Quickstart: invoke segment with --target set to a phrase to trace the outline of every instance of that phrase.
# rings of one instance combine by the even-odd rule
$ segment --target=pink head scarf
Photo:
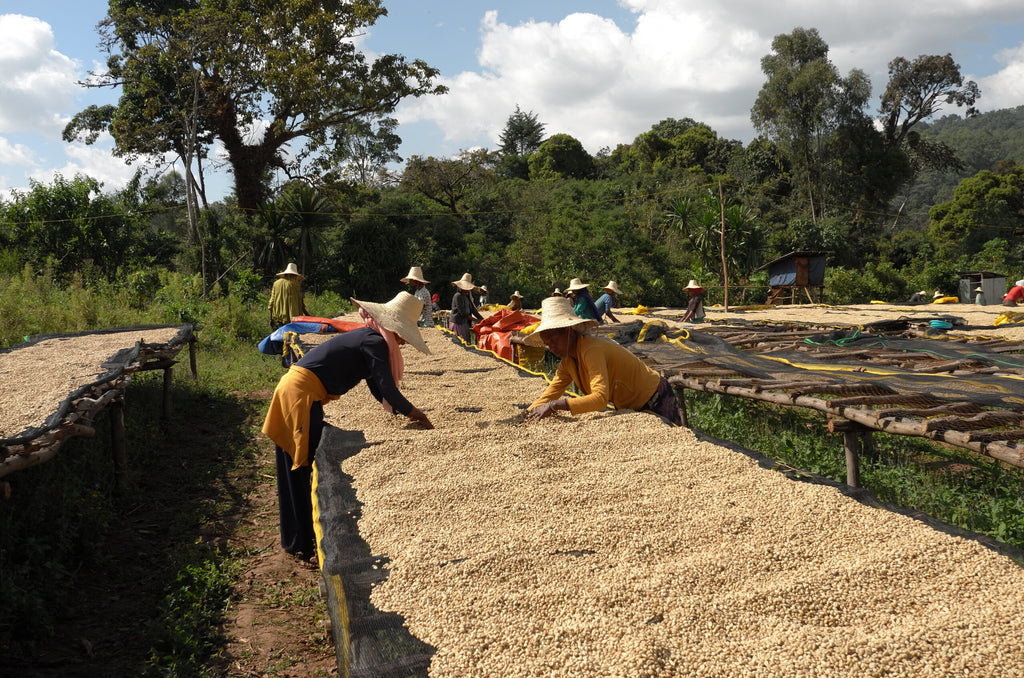
[[[393,332],[384,328],[368,313],[361,306],[359,309],[359,315],[366,325],[377,332],[384,338],[388,348],[388,352],[389,362],[393,379],[398,387],[404,374],[404,360],[397,339],[397,335]],[[383,404],[388,413],[393,411],[390,405],[385,400]]]

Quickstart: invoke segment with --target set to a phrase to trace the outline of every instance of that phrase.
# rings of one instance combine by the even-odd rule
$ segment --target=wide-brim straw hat
[[[923,290],[917,293],[922,296],[922,297],[926,295],[926,291]]]
[[[276,274],[276,277],[282,277],[286,275],[292,275],[296,276],[300,279],[305,279],[305,276],[301,275],[298,270],[296,265],[293,261],[287,264],[287,265],[285,270],[281,272]]]
[[[695,279],[690,279],[687,285],[684,289],[690,289],[703,290],[704,288],[700,285],[698,283]]]
[[[426,284],[430,282],[425,279],[421,267],[417,266],[412,266],[409,271],[406,277],[402,278],[401,281],[406,283],[410,283],[414,281]]]
[[[562,292],[559,288],[555,288],[552,294],[552,296],[562,296]]]
[[[588,288],[588,284],[583,282],[578,278],[573,278],[570,282],[566,289],[568,291],[574,291]]]
[[[536,329],[523,340],[525,344],[535,347],[543,347],[544,343],[540,335],[543,331],[571,327],[578,331],[598,326],[597,320],[581,318],[574,313],[572,303],[568,298],[551,296],[543,299],[541,309],[541,321]]]
[[[481,291],[486,294],[488,293],[488,290],[486,286],[484,285],[482,285],[479,287],[480,291]]]
[[[510,295],[511,297],[516,298],[523,299],[524,297],[517,290]]]
[[[980,285],[974,289],[974,292],[982,292],[984,291],[982,287]]]
[[[616,295],[620,295],[621,293],[616,283],[614,280],[610,280],[608,284],[601,289],[606,290]]]
[[[420,351],[426,354],[431,354],[417,325],[424,303],[408,292],[402,291],[387,303],[381,303],[361,301],[351,297],[351,301],[364,310],[377,321],[381,327],[393,332]]]
[[[1024,286],[1024,279],[1020,280],[1018,280],[1015,282],[1015,286]]]
[[[940,298],[944,296],[942,292],[937,290],[938,291],[935,291],[933,295],[933,299],[935,299]]]
[[[460,280],[454,281],[451,283],[462,290],[472,290],[477,287],[472,280],[472,275],[469,273],[465,273]]]

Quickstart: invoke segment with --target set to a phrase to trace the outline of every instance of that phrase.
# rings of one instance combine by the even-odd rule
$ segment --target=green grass
[[[986,535],[1016,548],[1024,548],[1024,470],[1006,466],[982,457],[917,438],[872,432],[873,452],[859,456],[860,484],[880,500],[926,513],[944,522]],[[824,415],[796,408],[783,408],[747,399],[686,391],[688,422],[695,429],[759,452],[786,466],[804,470],[838,482],[847,482],[843,435],[827,432]]]

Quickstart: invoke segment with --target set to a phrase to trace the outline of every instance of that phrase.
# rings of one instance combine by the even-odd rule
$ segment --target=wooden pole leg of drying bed
[[[682,427],[688,427],[688,419],[684,394],[686,389],[681,386],[673,385],[672,387],[675,394],[677,407],[680,415],[681,423]]]
[[[869,449],[872,445],[870,429],[852,421],[839,418],[830,418],[828,422],[828,429],[832,432],[843,432],[844,446],[846,460],[847,478],[846,484],[852,487],[860,487],[859,466],[859,457],[862,446]]]
[[[162,420],[166,423],[170,418],[170,395],[172,379],[173,375],[172,370],[177,361],[170,359],[147,362],[141,369],[146,371],[159,369],[163,369],[162,408]]]
[[[123,486],[123,481],[127,468],[126,439],[125,432],[124,399],[123,394],[110,401],[111,441],[111,452],[114,464],[115,493],[120,491]]]

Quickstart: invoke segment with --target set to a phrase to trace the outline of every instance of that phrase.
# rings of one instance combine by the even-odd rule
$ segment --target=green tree
[[[70,181],[57,174],[50,186],[32,180],[28,191],[15,190],[0,215],[0,246],[18,253],[23,261],[29,263],[37,270],[50,267],[60,281],[82,269],[84,263],[92,262],[94,271],[109,280],[115,280],[120,269],[128,268],[146,261],[147,250],[146,223],[136,216],[137,210],[126,209],[119,196],[101,193],[101,184],[96,180],[80,174]],[[134,201],[135,190],[127,190],[126,195]]]
[[[594,172],[594,160],[587,152],[580,141],[567,134],[555,134],[541,144],[537,151],[529,157],[529,175],[531,179],[587,179],[592,177]]]
[[[946,171],[961,171],[965,166],[953,148],[941,140],[924,136],[913,128],[941,111],[943,103],[967,108],[967,117],[975,116],[977,112],[973,105],[980,96],[980,90],[974,81],[964,82],[959,66],[948,53],[944,56],[923,55],[911,61],[899,56],[888,64],[890,78],[885,91],[881,96],[880,113],[883,125],[883,136],[889,148],[902,150],[907,156],[910,166],[906,182],[912,182],[923,170]],[[905,197],[900,212],[907,202]]]
[[[1018,165],[1010,173],[998,174],[985,170],[961,181],[954,192],[953,199],[935,206],[930,211],[931,223],[929,233],[937,248],[936,257],[949,259],[972,255],[980,251],[985,243],[997,237],[1017,241],[1024,235],[1024,167]]]
[[[338,179],[350,181],[360,185],[379,186],[393,180],[387,168],[390,163],[399,163],[403,158],[397,153],[402,141],[397,133],[398,121],[389,117],[372,122],[362,119],[354,120],[345,125],[330,129],[330,145],[337,151],[332,155],[316,154],[312,160],[316,173],[307,179],[315,185],[332,183]],[[339,168],[338,161],[344,161]]]
[[[545,126],[532,111],[528,113],[523,112],[517,104],[514,112],[510,115],[499,138],[500,144],[501,159],[504,177],[527,179],[529,174],[527,160],[528,156],[536,151],[543,141],[543,134]]]
[[[337,223],[332,203],[312,187],[302,182],[295,182],[288,186],[280,202],[288,223],[295,233],[295,248],[299,265],[301,271],[310,271],[313,261],[320,252],[323,232]]]
[[[828,148],[838,127],[849,122],[862,125],[862,110],[870,90],[870,84],[862,72],[856,69],[844,80],[828,58],[828,46],[815,29],[796,28],[792,33],[776,36],[772,43],[773,53],[762,58],[761,65],[767,79],[760,91],[751,112],[751,119],[756,128],[775,142],[791,160],[798,190],[808,202],[812,219],[816,219],[827,199],[825,181],[829,173],[826,164],[830,158]]]
[[[724,257],[730,280],[742,280],[748,278],[758,264],[763,244],[762,231],[757,228],[749,211],[736,202],[723,206],[719,196],[709,191],[700,199],[685,197],[675,200],[665,213],[665,219],[674,228],[682,232],[697,258],[700,270],[715,274],[720,282],[725,282],[725,273],[722,269],[722,261]]]
[[[495,170],[498,160],[497,154],[485,149],[479,149],[474,151],[466,151],[453,158],[441,158],[412,156],[407,163],[401,181],[405,188],[420,194],[454,214],[460,212],[467,192],[475,185],[492,182],[495,178]]]
[[[268,197],[268,174],[275,168],[300,176],[302,160],[316,154],[344,159],[350,151],[339,144],[353,121],[377,120],[391,112],[404,97],[445,93],[445,88],[431,83],[439,72],[419,59],[408,63],[401,55],[387,54],[369,62],[354,40],[387,12],[378,0],[252,0],[248,2],[225,2],[221,0],[111,0],[101,31],[110,52],[105,73],[98,74],[94,86],[122,86],[123,94],[117,106],[76,116],[64,135],[73,137],[110,131],[119,153],[157,154],[175,138],[181,148],[194,150],[202,140],[218,140],[223,146],[232,170],[239,207],[253,210]],[[193,119],[191,127],[179,121]]]
[[[972,116],[978,112],[973,105],[980,96],[980,90],[974,81],[965,82],[959,67],[948,53],[944,56],[923,55],[911,61],[899,56],[889,63],[889,80],[885,92],[880,96],[881,102],[879,112],[882,117],[885,138],[892,146],[899,146],[904,143],[914,126],[941,111],[943,103],[960,107],[967,106],[967,115]]]

